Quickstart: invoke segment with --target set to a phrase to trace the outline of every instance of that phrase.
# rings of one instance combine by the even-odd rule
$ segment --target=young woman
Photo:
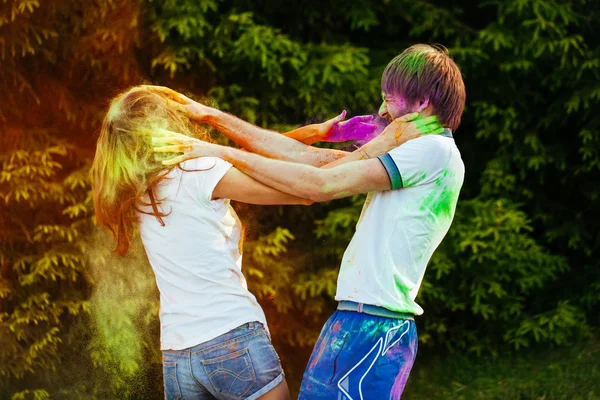
[[[155,275],[160,294],[161,348],[163,355],[165,393],[166,399],[288,399],[289,395],[280,361],[271,343],[264,313],[254,297],[248,290],[241,268],[242,238],[240,222],[228,199],[257,204],[311,204],[306,200],[284,194],[259,183],[238,171],[225,161],[215,158],[200,158],[166,169],[154,154],[151,138],[152,132],[163,130],[174,131],[208,141],[208,134],[182,114],[169,108],[163,95],[136,87],[114,98],[102,125],[92,169],[93,191],[97,222],[112,232],[117,242],[116,252],[122,256],[128,251],[134,227],[138,225],[144,246]]]

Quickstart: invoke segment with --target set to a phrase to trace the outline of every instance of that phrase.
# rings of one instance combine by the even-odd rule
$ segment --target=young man
[[[464,165],[451,133],[459,124],[465,101],[465,89],[459,69],[443,49],[427,45],[414,45],[389,62],[382,78],[383,103],[378,114],[391,122],[382,135],[352,154],[331,150],[313,148],[279,135],[277,140],[268,133],[225,114],[192,105],[182,98],[177,99],[180,107],[199,120],[209,123],[251,152],[246,152],[174,135],[164,135],[155,142],[164,146],[155,149],[160,152],[185,152],[166,164],[174,164],[190,158],[205,156],[218,157],[230,162],[241,171],[278,190],[315,201],[323,201],[369,192],[354,235],[343,257],[336,296],[338,309],[325,325],[311,357],[302,382],[299,399],[399,399],[405,385],[417,352],[417,337],[414,316],[424,312],[415,301],[428,261],[450,227],[464,176]],[[408,141],[402,135],[406,119],[396,119],[407,112],[419,112],[421,116],[436,115],[444,129],[441,134],[427,135]],[[309,142],[319,137],[327,137],[342,123],[337,119],[310,129],[305,127],[298,133],[291,132],[288,136]],[[386,146],[372,145],[383,142],[395,148],[385,154],[375,154]],[[389,138],[399,139],[391,144]]]

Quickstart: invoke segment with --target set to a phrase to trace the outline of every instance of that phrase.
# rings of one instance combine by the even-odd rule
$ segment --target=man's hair
[[[383,73],[381,85],[384,93],[402,96],[409,104],[428,99],[434,110],[441,125],[454,130],[459,126],[466,99],[465,87],[459,68],[449,56],[446,48],[440,45],[417,44],[408,48],[389,62]]]

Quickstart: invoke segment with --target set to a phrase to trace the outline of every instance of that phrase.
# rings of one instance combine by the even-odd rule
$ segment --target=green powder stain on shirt
[[[403,187],[409,187],[414,186],[422,182],[426,179],[427,175],[426,171],[422,171],[420,175],[415,174],[414,176],[406,178],[406,179],[403,183]]]
[[[394,276],[394,282],[398,292],[401,293],[402,297],[403,300],[411,299],[410,292],[410,290],[402,280],[400,276]],[[400,312],[404,312],[407,310],[403,309],[399,309],[397,310],[391,310],[394,311]]]
[[[450,173],[447,169],[442,171],[433,183],[433,187],[431,191],[423,200],[419,206],[419,210],[426,213],[430,218],[447,220],[452,219],[459,192],[460,187],[454,180],[455,175],[454,172]],[[395,286],[404,299],[410,299],[410,289],[399,279],[395,278]],[[426,173],[424,173],[417,179],[424,179]]]
[[[453,182],[447,182],[448,170],[444,170],[436,180],[435,183],[437,189],[431,192],[431,194],[424,199],[420,208],[421,211],[429,210],[433,215],[437,217],[450,219],[453,215],[454,207],[456,203],[458,195],[458,190],[453,184]]]

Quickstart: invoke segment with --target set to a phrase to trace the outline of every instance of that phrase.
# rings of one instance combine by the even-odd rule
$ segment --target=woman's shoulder
[[[201,158],[196,158],[185,161],[179,164],[179,169],[185,172],[188,171],[209,171],[215,169],[215,167],[220,167],[225,165],[229,163],[219,158],[213,157],[199,157]]]

